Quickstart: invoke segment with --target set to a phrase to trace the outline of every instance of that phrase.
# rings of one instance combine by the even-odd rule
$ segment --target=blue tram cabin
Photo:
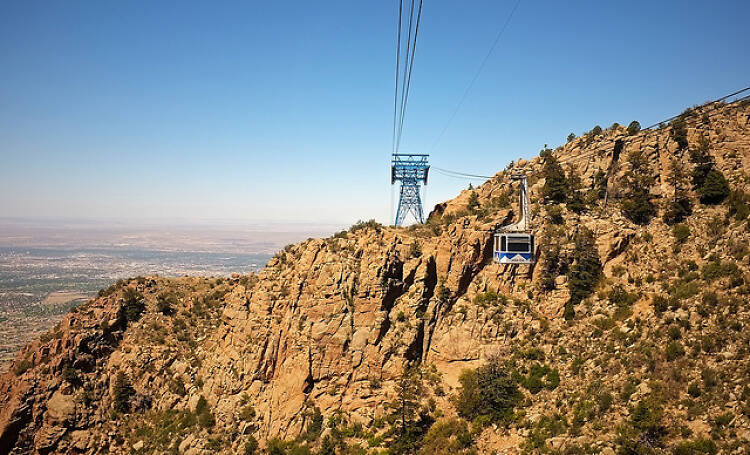
[[[534,235],[525,233],[500,232],[494,234],[494,242],[493,255],[496,262],[503,264],[534,264],[535,252]]]

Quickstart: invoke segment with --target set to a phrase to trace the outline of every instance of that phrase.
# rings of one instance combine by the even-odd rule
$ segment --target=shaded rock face
[[[164,453],[170,446],[181,453],[240,452],[250,433],[263,443],[270,438],[292,439],[303,433],[316,406],[326,418],[341,413],[350,421],[367,425],[383,415],[406,365],[431,365],[440,373],[444,393],[435,397],[437,409],[449,417],[457,414],[448,397],[457,391],[461,371],[482,365],[489,355],[511,360],[521,374],[540,361],[560,372],[560,386],[525,392],[524,420],[502,427],[488,427],[475,440],[481,452],[521,453],[542,415],[567,415],[566,435],[548,435],[548,448],[590,447],[593,452],[611,453],[618,443],[614,427],[627,422],[636,402],[649,394],[652,381],[666,382],[665,425],[693,428],[694,437],[716,435],[712,420],[725,408],[735,413],[732,430],[715,437],[722,444],[741,443],[750,423],[742,410],[748,370],[747,331],[742,330],[750,321],[746,284],[748,280],[748,224],[730,218],[727,206],[699,206],[686,222],[693,236],[679,245],[659,217],[644,227],[626,220],[618,209],[630,151],[644,151],[657,178],[651,194],[661,201],[672,196],[668,162],[688,153],[678,149],[667,128],[630,138],[622,127],[592,139],[578,138],[554,152],[565,168],[572,167],[580,174],[584,190],[592,186],[599,170],[607,173],[608,196],[580,215],[563,209],[564,222],[554,240],[562,256],[574,254],[574,232],[584,225],[593,232],[605,277],[592,296],[577,307],[574,321],[563,320],[563,309],[569,297],[565,267],[559,267],[552,278],[552,289],[539,287],[549,256],[544,229],[553,227],[539,195],[544,181],[540,158],[515,163],[530,176],[533,227],[540,240],[536,267],[501,265],[492,262],[492,228],[509,222],[518,211],[514,196],[509,206],[497,206],[495,198],[518,190],[503,171],[475,190],[484,213],[466,213],[470,190],[436,207],[427,226],[408,228],[361,228],[326,239],[312,239],[284,249],[257,275],[227,279],[141,277],[114,285],[98,298],[72,311],[50,335],[26,347],[0,381],[0,453],[141,453]],[[701,134],[709,139],[711,155],[734,189],[748,191],[750,160],[750,107],[733,105],[713,111],[708,121],[688,126],[688,143],[696,143]],[[702,382],[705,369],[720,373],[725,380],[708,401],[688,403],[687,383]],[[718,258],[734,262],[739,272],[710,281],[699,273]],[[199,412],[205,400],[216,424],[202,426],[191,421],[166,431],[165,424]],[[582,412],[605,389],[622,398],[597,415]],[[689,354],[668,361],[663,348],[677,329]],[[667,435],[658,450],[669,450],[684,436],[676,431]],[[719,294],[715,308],[704,308],[708,291]],[[672,299],[665,310],[653,304],[658,296]],[[618,298],[612,290],[623,290],[634,299]],[[721,341],[720,346],[704,346],[712,337]],[[622,150],[614,150],[617,139],[625,139]],[[740,328],[726,322],[731,317]]]

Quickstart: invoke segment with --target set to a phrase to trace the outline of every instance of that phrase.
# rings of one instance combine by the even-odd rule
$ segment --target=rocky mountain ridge
[[[225,279],[141,277],[115,284],[90,302],[73,310],[56,329],[24,349],[0,382],[0,453],[292,453],[645,453],[750,453],[750,369],[747,326],[750,322],[748,195],[750,191],[750,104],[745,102],[696,108],[664,127],[641,132],[633,125],[594,130],[532,160],[520,160],[482,185],[436,207],[425,225],[408,228],[383,227],[374,222],[360,223],[327,239],[312,239],[283,249],[259,274]],[[500,265],[492,261],[492,228],[510,222],[518,211],[511,171],[524,171],[530,178],[533,226],[539,245],[535,266]],[[721,174],[729,192],[719,200],[708,199],[715,174]],[[484,374],[503,384],[501,401],[482,382]],[[470,400],[472,392],[482,397],[489,407]]]

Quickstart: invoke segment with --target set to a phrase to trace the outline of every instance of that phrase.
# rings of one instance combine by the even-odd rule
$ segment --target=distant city
[[[273,255],[285,245],[313,236],[329,235],[341,226],[273,225],[174,225],[166,226],[104,222],[17,220],[0,219],[0,370],[4,369],[23,345],[53,327],[69,309],[95,296],[99,289],[105,288],[119,279],[141,275],[179,276],[184,275],[216,276],[220,277],[259,271]]]

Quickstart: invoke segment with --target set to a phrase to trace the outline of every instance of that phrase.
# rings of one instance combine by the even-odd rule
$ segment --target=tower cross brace
[[[417,222],[424,223],[422,203],[420,195],[421,185],[426,185],[429,171],[428,158],[428,154],[393,154],[391,173],[391,185],[401,181],[399,201],[397,212],[394,225],[400,226],[410,212]]]

